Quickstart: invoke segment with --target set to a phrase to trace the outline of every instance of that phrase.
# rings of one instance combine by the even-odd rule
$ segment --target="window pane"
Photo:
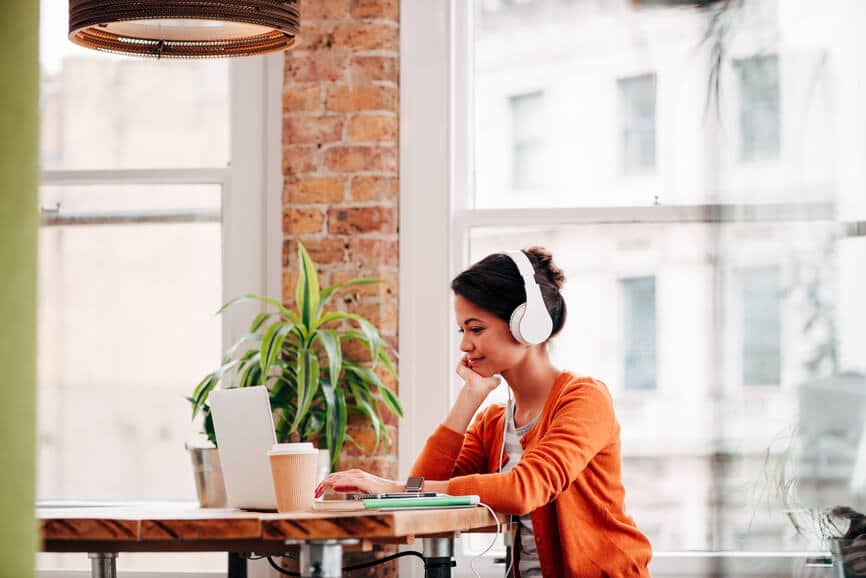
[[[510,97],[509,102],[511,110],[513,141],[519,142],[543,140],[544,130],[544,94],[539,92]]]
[[[228,117],[228,60],[168,60],[142,59],[111,55],[81,48],[68,41],[68,0],[41,0],[40,55],[42,91],[40,103],[41,121],[41,166],[45,169],[78,169],[224,167],[229,162]]]
[[[780,151],[780,111],[778,58],[774,56],[752,58],[735,62],[739,86],[740,154],[743,160],[748,161],[778,158]]]
[[[781,359],[780,343],[781,335],[780,303],[781,295],[779,273],[778,268],[759,268],[739,272],[740,289],[742,306],[743,376],[743,385],[774,385],[780,383]]]
[[[622,431],[624,479],[628,511],[649,534],[655,550],[817,550],[821,547],[807,512],[843,503],[862,509],[866,492],[866,364],[862,354],[866,331],[866,307],[862,298],[866,237],[847,237],[846,229],[830,222],[760,223],[554,226],[550,227],[475,227],[470,232],[470,262],[506,248],[544,245],[567,275],[564,290],[569,321],[550,347],[557,366],[599,378],[609,385]],[[788,517],[790,512],[807,530],[799,537]],[[503,386],[489,401],[505,400]],[[754,387],[749,384],[769,382],[775,387]],[[653,378],[654,388],[641,388]]]
[[[863,164],[856,151],[863,150],[864,102],[866,94],[854,71],[866,68],[866,54],[858,40],[863,18],[850,2],[829,10],[801,3],[753,2],[714,2],[696,9],[693,2],[515,2],[475,0],[470,87],[458,87],[456,94],[472,94],[466,101],[473,123],[471,189],[466,192],[468,205],[476,208],[665,205],[716,203],[786,203],[795,190],[800,201],[839,202],[861,183],[847,183]],[[513,112],[509,98],[530,92],[544,93],[544,148],[532,166],[543,166],[544,177],[532,194],[513,195],[512,181],[524,173],[525,157],[516,154],[509,133]]]
[[[656,290],[654,277],[640,277],[620,280],[623,297],[623,324],[624,358],[625,364],[623,385],[626,390],[651,390],[656,388]]]
[[[656,75],[644,75],[637,77],[617,80],[620,100],[622,143],[621,160],[622,170],[627,173],[654,170],[656,160],[655,148],[656,140]]]
[[[545,152],[544,133],[545,129],[544,116],[544,98],[542,92],[510,97],[509,102],[511,113],[512,150],[513,167],[511,188],[517,191],[542,188],[544,182],[544,168]]]
[[[195,439],[200,424],[192,424],[190,404],[184,399],[204,374],[215,366],[221,355],[221,319],[214,314],[221,304],[221,225],[217,220],[208,222],[42,226],[39,233],[38,377],[38,454],[37,497],[80,499],[195,499],[193,472],[183,443]],[[42,195],[59,199],[72,212],[101,212],[134,206],[163,210],[173,205],[219,212],[219,187],[100,187],[50,188]],[[182,556],[122,555],[121,568],[224,570],[225,555]],[[40,555],[40,568],[74,568],[87,566],[86,555]]]

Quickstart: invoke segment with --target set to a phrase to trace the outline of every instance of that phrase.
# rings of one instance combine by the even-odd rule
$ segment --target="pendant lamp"
[[[69,37],[72,42],[88,48],[114,53],[161,58],[195,58],[249,56],[287,49],[292,46],[299,28],[299,0],[69,0]]]

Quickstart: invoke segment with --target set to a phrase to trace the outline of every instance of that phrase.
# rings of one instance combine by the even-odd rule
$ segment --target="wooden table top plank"
[[[223,539],[256,539],[261,537],[262,533],[261,521],[257,519],[230,518],[226,519],[166,519],[141,520],[139,540],[190,540]]]
[[[67,540],[123,540],[138,541],[140,534],[140,522],[136,520],[122,520],[114,519],[77,517],[73,518],[40,519],[42,536],[46,539]]]
[[[394,530],[394,536],[421,535],[438,534],[456,530],[465,531],[488,527],[496,525],[487,509],[482,507],[475,508],[408,511],[393,512],[395,525]],[[430,516],[417,516],[423,511]],[[505,516],[500,516],[500,522],[504,523]]]
[[[160,540],[137,541],[63,540],[53,540],[43,541],[40,545],[40,551],[64,553],[83,552],[136,552],[157,553],[180,552],[250,552],[280,554],[297,549],[299,546],[287,546],[283,541],[267,541],[259,539],[251,540],[210,540]]]
[[[262,537],[271,540],[287,540],[353,538],[363,537],[370,538],[386,537],[391,538],[398,536],[394,531],[393,517],[381,514],[361,512],[347,514],[343,513],[312,517],[270,517],[262,519]]]

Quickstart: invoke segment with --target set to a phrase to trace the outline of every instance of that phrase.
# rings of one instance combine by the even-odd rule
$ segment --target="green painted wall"
[[[36,547],[36,527],[33,515],[35,479],[35,404],[37,188],[38,40],[38,0],[0,0],[0,361],[3,401],[0,405],[0,543],[0,576],[28,578],[34,574],[34,554]]]

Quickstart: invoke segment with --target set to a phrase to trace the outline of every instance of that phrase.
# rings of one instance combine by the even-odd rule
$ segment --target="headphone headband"
[[[523,280],[526,296],[526,301],[515,309],[511,316],[509,325],[512,334],[518,342],[528,345],[534,345],[542,343],[548,339],[552,331],[553,323],[542,296],[540,287],[535,279],[535,270],[527,255],[522,251],[512,251],[505,251],[505,253],[515,264]]]
[[[514,262],[517,267],[519,272],[525,283],[538,284],[535,280],[535,270],[526,254],[520,250],[510,250],[505,252]]]

